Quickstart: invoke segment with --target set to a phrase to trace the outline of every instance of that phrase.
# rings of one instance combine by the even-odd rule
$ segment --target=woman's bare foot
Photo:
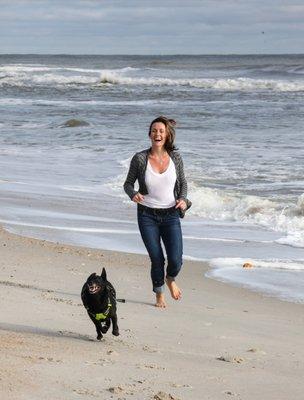
[[[156,296],[156,301],[155,306],[161,308],[166,308],[166,304],[164,298],[164,294],[162,293],[157,293]]]
[[[167,278],[166,283],[170,291],[172,298],[176,300],[180,300],[181,298],[181,291],[177,285],[176,284],[174,280],[170,280],[168,279]]]

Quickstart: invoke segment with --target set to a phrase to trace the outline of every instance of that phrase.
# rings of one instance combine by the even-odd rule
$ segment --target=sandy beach
[[[0,399],[53,399],[181,399],[264,399],[302,399],[304,386],[303,305],[285,302],[203,277],[209,265],[186,261],[179,279],[183,292],[182,301],[176,302],[167,296],[168,306],[166,310],[154,308],[149,276],[148,258],[144,256],[80,248],[31,239],[11,234],[2,229],[0,234],[1,256],[1,309],[0,338],[1,348]],[[80,294],[82,285],[91,272],[100,272],[102,267],[106,267],[108,278],[116,287],[118,297],[127,299],[125,304],[118,303],[118,318],[121,336],[115,337],[108,333],[100,343],[96,341],[95,330],[81,303]]]

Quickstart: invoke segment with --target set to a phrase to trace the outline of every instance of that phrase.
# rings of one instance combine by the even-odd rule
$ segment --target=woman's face
[[[165,125],[161,122],[156,122],[152,125],[151,130],[150,137],[152,145],[153,146],[159,147],[163,147],[164,146],[168,135]]]

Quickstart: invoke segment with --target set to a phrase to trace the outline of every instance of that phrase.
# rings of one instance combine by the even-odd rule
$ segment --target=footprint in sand
[[[178,400],[180,399],[174,396],[169,393],[163,392],[162,391],[158,392],[158,393],[154,395],[153,399],[156,400]]]
[[[107,390],[110,392],[114,394],[120,394],[125,391],[124,390],[121,386],[117,386],[115,387],[111,387]]]
[[[215,358],[218,360],[231,363],[236,363],[240,364],[240,363],[244,362],[244,359],[238,356],[232,356],[228,355],[226,356],[222,356]]]
[[[120,354],[114,350],[111,349],[107,351],[107,355],[116,356],[117,356]]]
[[[32,361],[32,362],[43,361],[54,363],[63,363],[63,360],[59,359],[55,359],[52,357],[35,356],[29,355],[22,355],[21,357],[24,359]]]
[[[230,396],[234,396],[238,395],[228,390],[226,391],[223,392],[223,393],[228,395]]]
[[[147,345],[146,345],[142,347],[142,350],[150,353],[160,353],[160,351],[156,349],[154,349],[150,347]]]
[[[108,391],[111,393],[118,395],[134,395],[137,390],[136,388],[136,384],[127,384],[125,385],[121,385],[115,386],[108,388]]]
[[[79,388],[81,389],[73,389],[73,392],[79,395],[82,395],[96,397],[100,397],[100,393],[85,388],[83,389]]]
[[[136,366],[140,369],[154,369],[161,370],[165,370],[167,369],[156,364],[139,364]]]
[[[255,353],[263,355],[264,355],[268,354],[264,351],[258,348],[251,348],[246,351],[248,352]]]
[[[114,361],[106,358],[101,358],[95,361],[85,361],[85,364],[88,365],[102,366],[106,366],[111,365],[115,363]]]
[[[81,304],[77,302],[77,303],[70,299],[63,298],[57,297],[50,295],[50,292],[44,292],[40,295],[47,300],[58,302],[66,303],[66,304],[74,306],[82,306],[82,304]]]
[[[184,384],[172,383],[171,386],[177,388],[192,388],[192,386],[188,384]]]

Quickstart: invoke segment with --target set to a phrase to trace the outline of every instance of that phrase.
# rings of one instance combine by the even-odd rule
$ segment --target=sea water
[[[34,237],[90,247],[138,253],[145,253],[136,222],[136,207],[124,193],[122,188],[132,154],[149,146],[148,125],[156,116],[165,115],[177,121],[177,145],[183,157],[192,206],[183,222],[185,258],[211,261],[208,276],[238,284],[292,301],[304,302],[304,164],[303,124],[304,120],[304,55],[224,56],[76,56],[0,55],[0,167],[0,223],[13,232]],[[251,261],[255,267],[247,271],[241,267],[245,261]]]

